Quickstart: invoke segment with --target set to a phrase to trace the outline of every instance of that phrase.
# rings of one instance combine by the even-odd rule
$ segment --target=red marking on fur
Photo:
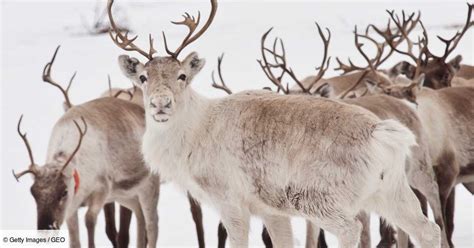
[[[78,190],[80,183],[80,178],[78,173],[76,169],[74,169],[73,178],[74,176],[74,193],[76,194]]]

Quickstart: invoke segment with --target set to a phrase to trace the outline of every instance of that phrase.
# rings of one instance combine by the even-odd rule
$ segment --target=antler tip
[[[16,174],[12,168],[12,174],[17,182],[19,182],[19,180]]]

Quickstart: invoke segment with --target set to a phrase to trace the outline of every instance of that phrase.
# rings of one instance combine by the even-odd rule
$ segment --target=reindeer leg
[[[325,237],[325,233],[323,229],[320,229],[319,233],[318,244],[318,248],[328,248],[327,241],[326,243]]]
[[[127,248],[129,244],[129,232],[132,214],[132,211],[127,208],[123,206],[120,206],[120,225],[119,232],[117,238],[117,240],[118,248]]]
[[[443,156],[439,165],[434,167],[438,183],[440,199],[443,216],[444,223],[448,223],[447,217],[447,213],[448,199],[455,186],[457,177],[458,177],[460,169],[456,161],[454,153],[446,152],[444,156]],[[453,247],[453,242],[449,236],[449,232],[447,232],[447,236],[448,242],[450,247]],[[444,229],[447,231],[448,228]]]
[[[413,162],[411,165],[411,170],[408,175],[409,184],[414,188],[415,193],[420,201],[423,212],[427,217],[427,208],[426,201],[427,199],[432,211],[436,222],[442,230],[441,235],[442,247],[447,248],[449,247],[444,218],[444,213],[441,205],[439,189],[432,163],[428,155],[428,152],[419,152],[420,155],[424,154],[427,156],[411,160]]]
[[[306,241],[305,248],[328,248],[328,246],[325,239],[325,234],[323,229],[322,229],[317,225],[313,222],[309,220],[306,220]]]
[[[133,211],[136,217],[137,223],[137,246],[135,247],[141,248],[145,248],[146,246],[146,233],[145,226],[146,226],[144,214],[143,213],[138,198],[134,198],[124,199],[120,199],[119,201],[120,205],[122,205]]]
[[[370,226],[370,213],[366,213],[365,211],[361,211],[357,217],[362,224],[362,230],[359,248],[371,248]]]
[[[272,241],[267,229],[264,224],[262,231],[262,235],[261,233],[262,240],[266,248],[273,248],[273,246]]]
[[[317,222],[325,230],[332,233],[337,237],[340,248],[354,248],[359,246],[362,229],[362,225],[360,221],[354,216],[347,216],[343,214],[342,215],[343,211],[339,211],[335,210],[338,214],[331,216],[328,218],[322,219]]]
[[[401,229],[399,228],[397,234],[398,232],[398,247],[404,247],[413,248],[415,247],[412,242],[409,238],[408,234]],[[428,209],[427,200],[424,195],[417,190],[412,188],[412,189],[420,203],[421,209],[423,213],[424,216],[428,216]],[[442,233],[444,232],[441,232],[441,237],[443,237]]]
[[[117,247],[117,232],[115,222],[115,204],[116,203],[113,202],[105,204],[104,208],[104,213],[106,228],[106,233],[114,248]]]
[[[232,205],[228,204],[219,207],[222,222],[228,232],[230,245],[232,248],[237,247],[248,247],[248,239],[250,220],[250,213],[244,209],[235,206],[239,204]]]
[[[282,216],[266,215],[262,215],[262,219],[266,228],[263,228],[267,230],[271,239],[269,244],[266,243],[266,247],[271,247],[280,248],[293,247],[293,235],[290,218]]]
[[[150,180],[147,184],[143,189],[139,191],[139,203],[141,207],[143,214],[146,227],[146,233],[147,243],[148,247],[156,247],[158,236],[158,214],[157,210],[159,195],[160,186],[159,183],[159,179],[155,180]]]
[[[227,237],[227,232],[222,222],[220,222],[218,228],[218,248],[225,248],[226,241]]]
[[[452,237],[454,229],[454,221],[455,201],[455,190],[454,188],[448,198],[447,206],[446,211],[446,227],[447,237],[450,242],[449,245],[450,247],[454,247],[454,245],[452,241]]]
[[[391,223],[407,232],[421,248],[440,248],[440,244],[441,240],[440,235],[440,228],[434,223],[430,222],[426,216],[424,216],[421,210],[420,205],[415,195],[407,183],[402,182],[397,185],[388,185],[382,188],[384,192],[381,192],[375,195],[369,200],[367,205],[368,209],[377,213]]]
[[[101,192],[92,196],[92,202],[89,207],[86,213],[85,217],[85,221],[87,229],[88,235],[88,247],[90,248],[94,248],[95,246],[95,228],[97,220],[97,217],[103,207],[105,203],[105,196],[106,196],[105,192]]]
[[[81,247],[80,242],[79,232],[78,217],[77,210],[66,220],[68,228],[70,243],[70,248],[79,248]]]
[[[200,205],[189,193],[187,194],[193,219],[195,224],[198,240],[199,248],[205,248],[204,232],[202,220],[202,211]]]
[[[316,225],[311,222],[312,221],[306,220],[306,239],[305,248],[319,248],[318,244],[318,240],[320,236],[320,233],[321,229]]]

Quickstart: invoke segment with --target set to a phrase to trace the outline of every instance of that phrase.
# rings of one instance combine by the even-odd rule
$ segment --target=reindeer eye
[[[180,80],[185,81],[186,79],[186,75],[185,74],[181,74],[178,78],[178,80]]]
[[[68,195],[68,191],[66,190],[62,193],[61,198],[61,199],[66,197]]]
[[[142,84],[146,82],[147,80],[146,76],[142,75],[139,77],[139,78]]]

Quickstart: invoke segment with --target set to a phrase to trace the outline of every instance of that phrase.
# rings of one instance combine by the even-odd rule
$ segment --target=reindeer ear
[[[425,80],[425,74],[421,74],[414,83],[416,83],[418,89],[421,90],[424,84]]]
[[[131,57],[127,55],[120,55],[118,59],[119,66],[122,71],[126,77],[130,79],[135,85],[141,87],[142,83],[140,79],[144,71],[144,66],[138,59]]]
[[[463,59],[461,55],[457,55],[457,56],[448,62],[448,64],[452,66],[455,70],[456,72],[460,70],[461,64],[462,59]]]
[[[398,63],[390,69],[390,77],[395,77],[399,75],[404,75],[409,78],[413,78],[416,68],[415,66],[406,61],[403,61]]]
[[[190,83],[192,79],[196,74],[200,72],[200,70],[204,67],[205,63],[205,59],[199,58],[198,54],[195,52],[193,52],[187,56],[182,62],[183,68],[186,71],[188,80],[186,82]]]
[[[374,94],[379,93],[379,90],[380,88],[377,83],[369,79],[368,79],[364,81],[367,89],[369,93]]]
[[[326,82],[321,85],[315,90],[314,94],[317,94],[324,98],[330,98],[334,96],[334,88]]]
[[[413,101],[409,99],[412,98],[416,99],[417,94],[422,90],[425,79],[425,74],[421,74],[420,76],[409,85],[403,88],[403,90],[405,93],[408,99],[411,101]]]

